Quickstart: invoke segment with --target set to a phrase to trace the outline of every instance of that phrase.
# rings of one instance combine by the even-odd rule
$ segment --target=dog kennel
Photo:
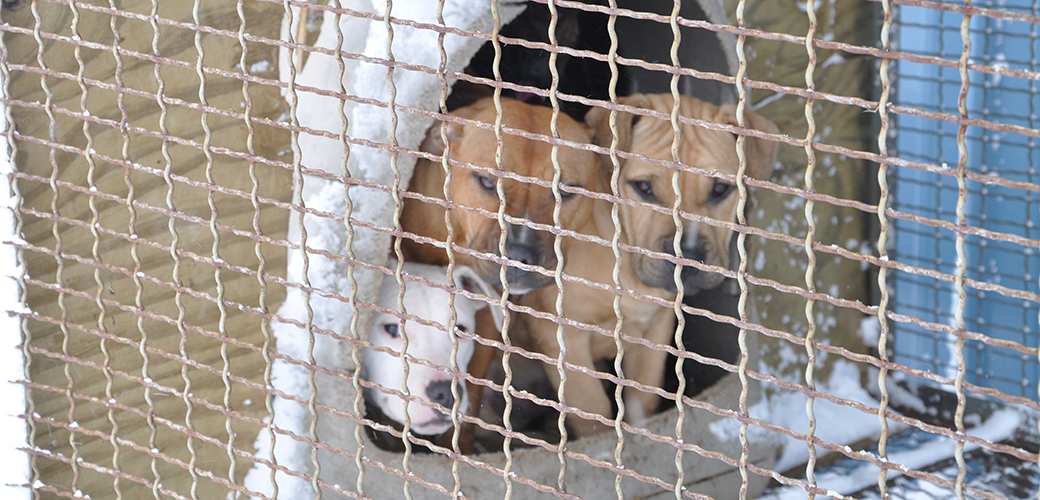
[[[14,228],[3,244],[18,253],[5,284],[19,297],[5,306],[19,333],[8,332],[24,395],[19,427],[5,431],[26,436],[15,457],[28,463],[28,477],[10,479],[15,494],[39,498],[646,498],[933,497],[1028,498],[1037,493],[1040,302],[1035,161],[1039,5],[1028,0],[956,4],[919,0],[429,1],[12,0],[0,9],[0,59]],[[735,231],[725,283],[677,303],[683,326],[670,346],[663,410],[643,423],[580,439],[552,433],[574,409],[495,379],[479,381],[508,405],[531,404],[548,415],[545,434],[517,431],[509,424],[480,421],[486,442],[478,453],[462,453],[457,440],[433,442],[373,419],[358,361],[383,276],[415,281],[387,264],[394,240],[407,237],[398,221],[416,158],[441,160],[419,149],[427,131],[475,94],[531,100],[579,121],[594,106],[624,111],[615,98],[638,93],[690,96],[754,111],[776,123],[779,134],[663,116],[659,117],[734,133],[743,152],[748,136],[778,143],[777,163],[770,179],[733,178],[742,207],[737,220],[709,222]],[[507,339],[490,342],[506,360],[536,357]],[[529,139],[609,155],[609,150],[528,132]],[[595,373],[609,389],[632,382],[598,366]],[[447,408],[456,428],[478,418]],[[706,174],[699,166],[672,161],[668,168]],[[490,122],[497,135],[525,134]],[[504,308],[524,314],[508,297]]]

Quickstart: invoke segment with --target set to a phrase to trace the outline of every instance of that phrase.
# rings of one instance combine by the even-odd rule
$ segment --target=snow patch
[[[876,316],[866,316],[861,321],[858,329],[857,334],[866,346],[877,346],[880,337],[881,329],[880,323]]]
[[[339,93],[341,84],[347,93],[385,103],[393,97],[397,105],[437,111],[441,87],[438,76],[396,69],[392,74],[397,92],[392,97],[387,82],[387,66],[358,60],[347,61],[343,81],[338,81],[339,62],[335,56],[314,52],[297,72],[294,84]],[[398,110],[395,134],[392,138],[390,115],[386,107],[359,104],[312,92],[297,91],[297,118],[301,126],[338,135],[342,127],[340,108],[349,121],[348,136],[386,145],[394,138],[402,148],[417,150],[433,119]],[[315,364],[326,369],[353,374],[352,345],[281,322],[271,325],[279,353],[300,360],[308,361],[307,346],[313,337]],[[345,261],[311,253],[307,278],[314,289],[346,297],[352,296],[348,270],[353,272],[359,301],[375,302],[383,274],[357,266],[351,269]],[[277,314],[284,318],[306,321],[308,304],[313,311],[313,326],[349,336],[352,313],[350,305],[317,293],[308,297],[299,289],[291,289]],[[394,26],[392,53],[397,62],[438,68],[441,60],[437,32],[405,26]],[[380,21],[342,15],[343,51],[386,60],[388,33]],[[343,224],[329,219],[309,215],[294,219],[287,239],[299,243],[303,227],[308,231],[308,247],[336,255],[345,254],[347,231]],[[290,470],[311,475],[310,446],[279,433],[272,444],[270,432],[260,432],[255,444],[258,458],[273,459]],[[301,164],[339,175],[343,174],[344,145],[341,141],[314,134],[300,134]],[[352,177],[387,187],[394,182],[389,151],[358,146],[351,148],[347,167]],[[466,31],[490,32],[494,24],[489,4],[482,0],[448,0],[442,8],[445,25]],[[295,199],[318,211],[340,214],[346,213],[343,183],[307,175],[302,192],[293,193]],[[350,191],[354,209],[351,218],[392,228],[394,204],[388,193],[355,185]],[[310,415],[305,404],[281,397],[273,397],[274,425],[300,436],[309,436]],[[272,367],[273,389],[307,400],[310,394],[307,370],[278,358]],[[385,265],[390,236],[358,227],[352,249],[357,260],[374,265]],[[472,37],[446,37],[443,45],[447,58],[446,72],[462,71],[482,42]],[[437,3],[419,0],[398,0],[392,6],[394,18],[438,25]],[[277,470],[274,479],[283,498],[314,498],[310,482]],[[250,490],[269,495],[274,491],[269,467],[257,463],[244,480]],[[352,405],[355,393],[351,383],[339,383],[335,391],[319,391],[319,404]],[[354,426],[344,425],[321,435],[323,443],[348,450],[354,447]],[[334,14],[325,11],[322,27],[314,46],[334,49],[337,42]],[[382,16],[387,4],[365,0],[346,0],[342,7]],[[298,251],[289,253],[288,280],[297,283],[305,281],[301,256]],[[402,154],[397,160],[403,188],[407,185],[416,158]],[[502,24],[510,22],[523,8],[516,3],[498,6]],[[323,468],[322,478],[345,484],[349,472]],[[279,72],[281,80],[288,83],[290,54],[284,50],[280,53]],[[358,332],[367,332],[368,315],[364,309],[357,319]],[[283,23],[283,40],[298,27]],[[293,23],[300,22],[299,9],[294,7]],[[250,70],[261,71],[267,67],[254,65]]]
[[[903,474],[899,471],[919,470],[930,465],[954,457],[956,445],[954,440],[942,438],[926,442],[916,448],[887,454],[887,462],[897,464],[899,470],[889,470],[888,479],[891,480]],[[865,463],[851,470],[831,471],[816,475],[817,486],[836,492],[835,496],[848,495],[877,484],[879,472],[879,468],[873,464]],[[1009,438],[1024,422],[1025,417],[1019,409],[1004,409],[996,412],[981,425],[969,431],[969,435],[993,442],[998,442]],[[806,493],[801,487],[789,486],[776,489],[759,498],[766,500],[791,500],[805,498]],[[952,492],[926,481],[919,481],[920,486],[933,488],[936,495],[931,498],[943,498],[952,497]],[[974,450],[979,446],[969,443],[964,448],[965,453]]]

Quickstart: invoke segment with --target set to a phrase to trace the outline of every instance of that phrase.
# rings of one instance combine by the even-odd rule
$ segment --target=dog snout
[[[704,263],[707,256],[706,242],[702,242],[691,247],[681,246],[682,256],[685,259]],[[682,267],[681,276],[682,280],[687,283],[701,272],[699,268],[688,265]]]
[[[451,408],[454,403],[454,397],[451,391],[451,380],[441,380],[432,382],[428,385],[426,391],[429,401],[438,404],[447,408]]]
[[[518,224],[511,224],[507,227],[505,250],[505,258],[527,265],[546,267],[556,266],[555,254],[545,252],[546,244],[546,237],[539,235],[538,231],[527,226]],[[551,283],[552,279],[541,274],[511,266],[506,271],[506,276],[513,293],[523,293],[546,286]]]
[[[703,262],[707,255],[707,249],[708,243],[705,241],[698,241],[697,239],[687,240],[685,237],[680,244],[681,255],[683,259]],[[662,252],[668,254],[675,255],[673,240],[667,239],[662,242]],[[689,242],[693,244],[687,244]]]
[[[707,253],[705,245],[698,245],[691,248],[687,247],[680,247],[682,252],[682,256],[684,259],[703,262],[706,257]]]
[[[507,240],[506,251],[506,255],[509,259],[514,260],[523,264],[532,265],[536,265],[540,262],[539,253],[536,248],[530,245],[522,245],[514,244],[510,245]]]
[[[526,225],[509,223],[507,226],[506,241],[507,251],[512,251],[514,248],[523,253],[521,249],[525,249],[530,252],[529,258],[534,258],[534,248],[538,243],[538,235],[536,230]],[[519,261],[521,256],[517,255],[514,259]]]
[[[539,249],[538,234],[535,230],[525,225],[515,224],[509,224],[507,229],[505,247],[507,258],[529,265],[538,265],[541,260],[541,253]],[[511,269],[508,271],[521,271],[518,269]]]

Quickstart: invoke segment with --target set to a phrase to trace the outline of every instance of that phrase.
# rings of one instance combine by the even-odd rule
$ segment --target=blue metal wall
[[[1040,235],[1040,195],[1029,190],[969,182],[966,210],[968,225],[1036,240]],[[971,72],[968,99],[969,117],[1035,129],[1040,127],[1038,81]],[[967,277],[1013,289],[1039,293],[1040,253],[1028,245],[972,236],[966,237]],[[1016,181],[1039,183],[1040,141],[1019,134],[968,127],[968,170]],[[969,287],[965,316],[968,330],[1034,347],[1039,344],[1038,303]],[[1027,23],[976,17],[971,21],[972,62],[1035,71],[1040,47],[1037,26]],[[1036,400],[1040,366],[1035,357],[969,340],[965,347],[969,382]],[[960,14],[903,6],[898,13],[898,50],[957,62],[963,49]],[[891,166],[889,182],[893,187],[892,209],[944,221],[956,222],[957,184],[955,177]],[[958,69],[901,61],[894,65],[898,75],[895,97],[897,104],[958,116],[957,100],[961,84]],[[959,157],[957,141],[958,124],[900,114],[891,141],[899,158],[957,168]],[[955,274],[956,266],[955,232],[911,221],[894,220],[893,259],[917,267]],[[891,273],[894,312],[952,326],[957,299],[954,283],[897,271]],[[953,377],[956,372],[953,335],[902,323],[894,326],[894,361]],[[1040,0],[1002,0],[997,6],[976,2],[975,6],[1037,14]]]

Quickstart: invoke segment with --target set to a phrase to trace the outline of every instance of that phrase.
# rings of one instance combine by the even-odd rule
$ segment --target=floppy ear
[[[502,297],[489,283],[484,280],[471,268],[467,266],[456,266],[453,275],[457,286],[473,293],[481,293],[496,301]],[[490,305],[491,311],[496,327],[501,332],[504,317],[502,309],[497,305]],[[476,301],[480,307],[477,308],[479,309],[489,305],[485,302],[481,301]]]
[[[420,146],[420,150],[437,155],[442,155],[445,150],[441,135],[441,121],[435,121],[428,131],[426,136]],[[450,143],[454,143],[461,139],[462,135],[462,125],[450,121],[447,125],[447,136]]]
[[[750,177],[761,180],[768,179],[773,169],[778,146],[777,142],[750,136],[746,136],[745,147],[745,155],[747,159],[747,173]],[[745,124],[747,128],[753,129],[773,134],[779,134],[779,128],[770,120],[754,112],[745,110]],[[721,116],[721,121],[736,126],[737,122],[736,115],[736,105],[727,103],[721,106],[719,112]]]
[[[598,107],[593,107],[587,113],[584,121],[592,130],[594,144],[602,147],[609,148],[613,139],[609,121],[610,117],[610,110]],[[632,143],[632,129],[641,116],[626,112],[618,112],[616,119],[618,141],[617,150],[629,151]],[[649,108],[649,103],[644,94],[637,94],[619,99],[619,103],[638,108]],[[603,164],[609,168],[609,157],[603,156]],[[619,159],[622,165],[625,159]]]

